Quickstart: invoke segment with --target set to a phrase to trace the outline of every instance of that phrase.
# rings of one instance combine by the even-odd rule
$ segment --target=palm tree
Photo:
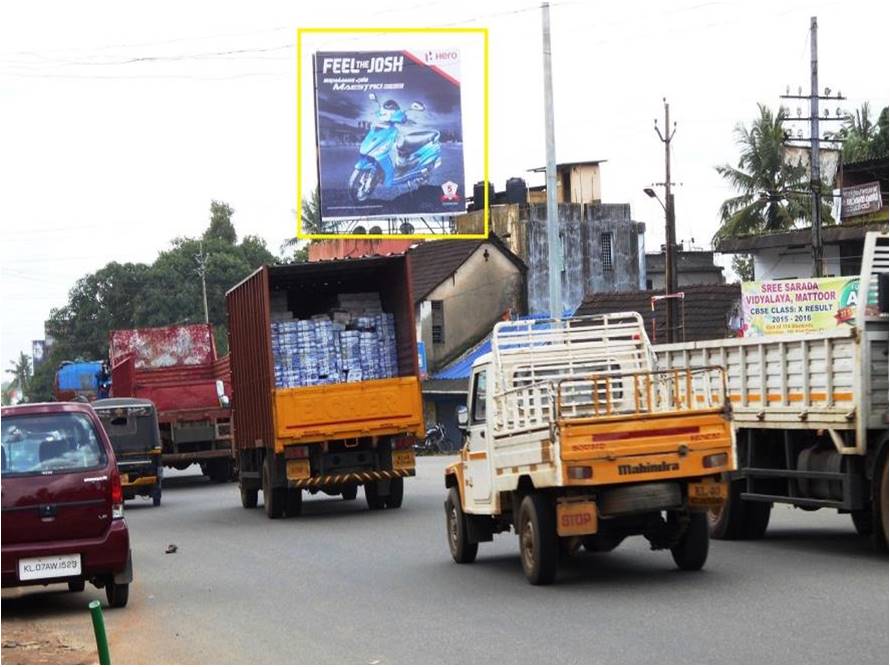
[[[301,234],[319,234],[324,232],[321,219],[321,210],[319,189],[317,186],[312,192],[309,199],[303,198],[301,204]],[[282,244],[281,249],[282,253],[293,250],[299,261],[305,261],[305,259],[298,259],[306,254],[301,252],[300,244],[302,240],[296,237],[286,239]],[[295,211],[292,212],[296,215]]]
[[[882,110],[877,123],[874,122],[871,116],[871,110],[869,102],[864,102],[845,123],[839,134],[844,139],[843,150],[843,158],[845,162],[850,162],[882,156],[887,154],[886,128],[887,124],[887,107]]]
[[[30,358],[23,351],[17,360],[12,360],[9,362],[12,366],[5,371],[12,375],[13,379],[9,384],[9,390],[16,390],[21,393],[23,402],[27,402],[31,375],[31,367]]]
[[[787,112],[782,106],[775,115],[766,105],[758,104],[759,115],[749,128],[740,123],[735,130],[736,139],[741,151],[737,167],[726,164],[716,167],[717,172],[731,184],[740,194],[724,201],[720,208],[721,226],[715,236],[715,241],[722,238],[767,231],[778,231],[790,228],[798,221],[810,217],[809,195],[794,193],[807,187],[806,168],[787,164],[784,160],[785,131],[781,122],[787,117]],[[823,219],[830,219],[830,205],[823,210]]]

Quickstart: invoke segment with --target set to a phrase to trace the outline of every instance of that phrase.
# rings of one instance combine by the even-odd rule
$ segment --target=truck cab
[[[670,548],[680,569],[701,569],[709,547],[705,510],[721,503],[727,490],[719,475],[735,468],[734,443],[723,370],[712,367],[657,371],[642,320],[636,312],[563,320],[502,322],[495,326],[491,353],[476,360],[468,389],[468,407],[458,415],[467,437],[459,461],[446,468],[446,514],[451,554],[458,563],[474,560],[480,542],[491,540],[494,534],[512,528],[518,533],[522,566],[531,584],[551,583],[555,578],[558,551],[611,550],[630,535],[644,535],[655,549]]]

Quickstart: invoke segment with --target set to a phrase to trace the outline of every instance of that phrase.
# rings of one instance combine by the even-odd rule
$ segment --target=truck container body
[[[705,510],[722,502],[726,487],[719,475],[734,468],[735,457],[722,369],[704,366],[657,372],[642,318],[634,312],[564,320],[503,322],[496,325],[492,337],[492,352],[475,361],[470,380],[467,411],[462,418],[467,439],[458,461],[446,468],[446,517],[451,554],[457,562],[473,561],[479,544],[512,527],[518,532],[522,565],[531,584],[548,583],[555,577],[559,550],[571,553],[582,546],[593,551],[611,550],[629,535],[644,535],[655,549],[669,548],[682,569],[698,569],[706,562],[708,538]]]
[[[424,432],[409,267],[404,256],[390,256],[263,267],[227,292],[227,303],[236,443],[243,506],[255,507],[262,488],[266,513],[273,518],[300,514],[303,490],[355,497],[358,486],[363,486],[368,504],[373,509],[400,506],[403,492],[403,477],[414,475],[414,440]],[[345,382],[328,378],[323,385],[285,386],[275,380],[272,323],[282,317],[273,313],[272,299],[283,306],[289,323],[310,322],[312,317],[326,319],[341,299],[356,294],[378,294],[381,311],[391,314],[394,324],[396,370],[392,377]]]
[[[97,398],[98,382],[97,375],[101,368],[102,361],[75,361],[73,362],[63,362],[59,367],[55,375],[53,389],[53,398],[58,401],[71,401],[80,396],[91,400]]]
[[[726,370],[734,425],[738,435],[739,469],[729,475],[731,482],[727,504],[710,514],[712,536],[727,539],[757,539],[767,530],[772,503],[781,502],[809,510],[828,507],[850,515],[858,533],[872,536],[878,549],[887,552],[888,333],[887,302],[888,234],[869,233],[866,238],[854,324],[814,333],[762,336],[655,346],[659,369],[685,368],[691,365],[716,365]]]
[[[207,323],[164,327],[112,331],[110,337],[110,356],[112,363],[112,384],[114,397],[132,397],[150,400],[156,407],[163,446],[162,463],[167,466],[183,469],[195,463],[200,464],[203,472],[216,481],[231,479],[233,467],[232,428],[230,400],[231,384],[228,357],[217,358],[212,326]]]

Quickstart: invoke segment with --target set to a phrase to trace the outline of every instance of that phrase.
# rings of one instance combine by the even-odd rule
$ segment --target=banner
[[[422,52],[401,51],[319,52],[314,55],[314,70],[321,221],[373,218],[414,217],[428,215],[453,215],[465,212],[459,50],[436,49]]]
[[[742,305],[743,321],[741,335],[748,337],[753,336],[817,332],[852,325],[855,317],[859,288],[859,277],[837,277],[746,282],[742,284]],[[876,294],[870,294],[869,307],[877,303]]]

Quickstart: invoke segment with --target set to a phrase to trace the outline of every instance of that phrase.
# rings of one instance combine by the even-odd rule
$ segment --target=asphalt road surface
[[[810,513],[777,507],[766,538],[758,542],[713,542],[706,570],[694,574],[676,571],[669,552],[651,552],[643,538],[631,538],[610,554],[582,554],[563,566],[555,586],[528,586],[519,565],[515,535],[504,534],[481,546],[476,564],[459,566],[450,559],[445,536],[441,471],[447,458],[420,458],[417,478],[407,480],[403,508],[369,513],[361,493],[352,503],[321,495],[307,498],[301,518],[270,521],[261,510],[241,509],[236,484],[212,485],[190,471],[169,476],[161,508],[139,499],[127,505],[136,576],[127,609],[105,611],[115,662],[256,663],[846,663],[888,663],[888,563],[855,534],[850,519],[827,510]],[[4,636],[24,626],[63,629],[90,643],[86,602],[101,595],[91,587],[79,595],[55,589],[4,591],[2,607]]]

